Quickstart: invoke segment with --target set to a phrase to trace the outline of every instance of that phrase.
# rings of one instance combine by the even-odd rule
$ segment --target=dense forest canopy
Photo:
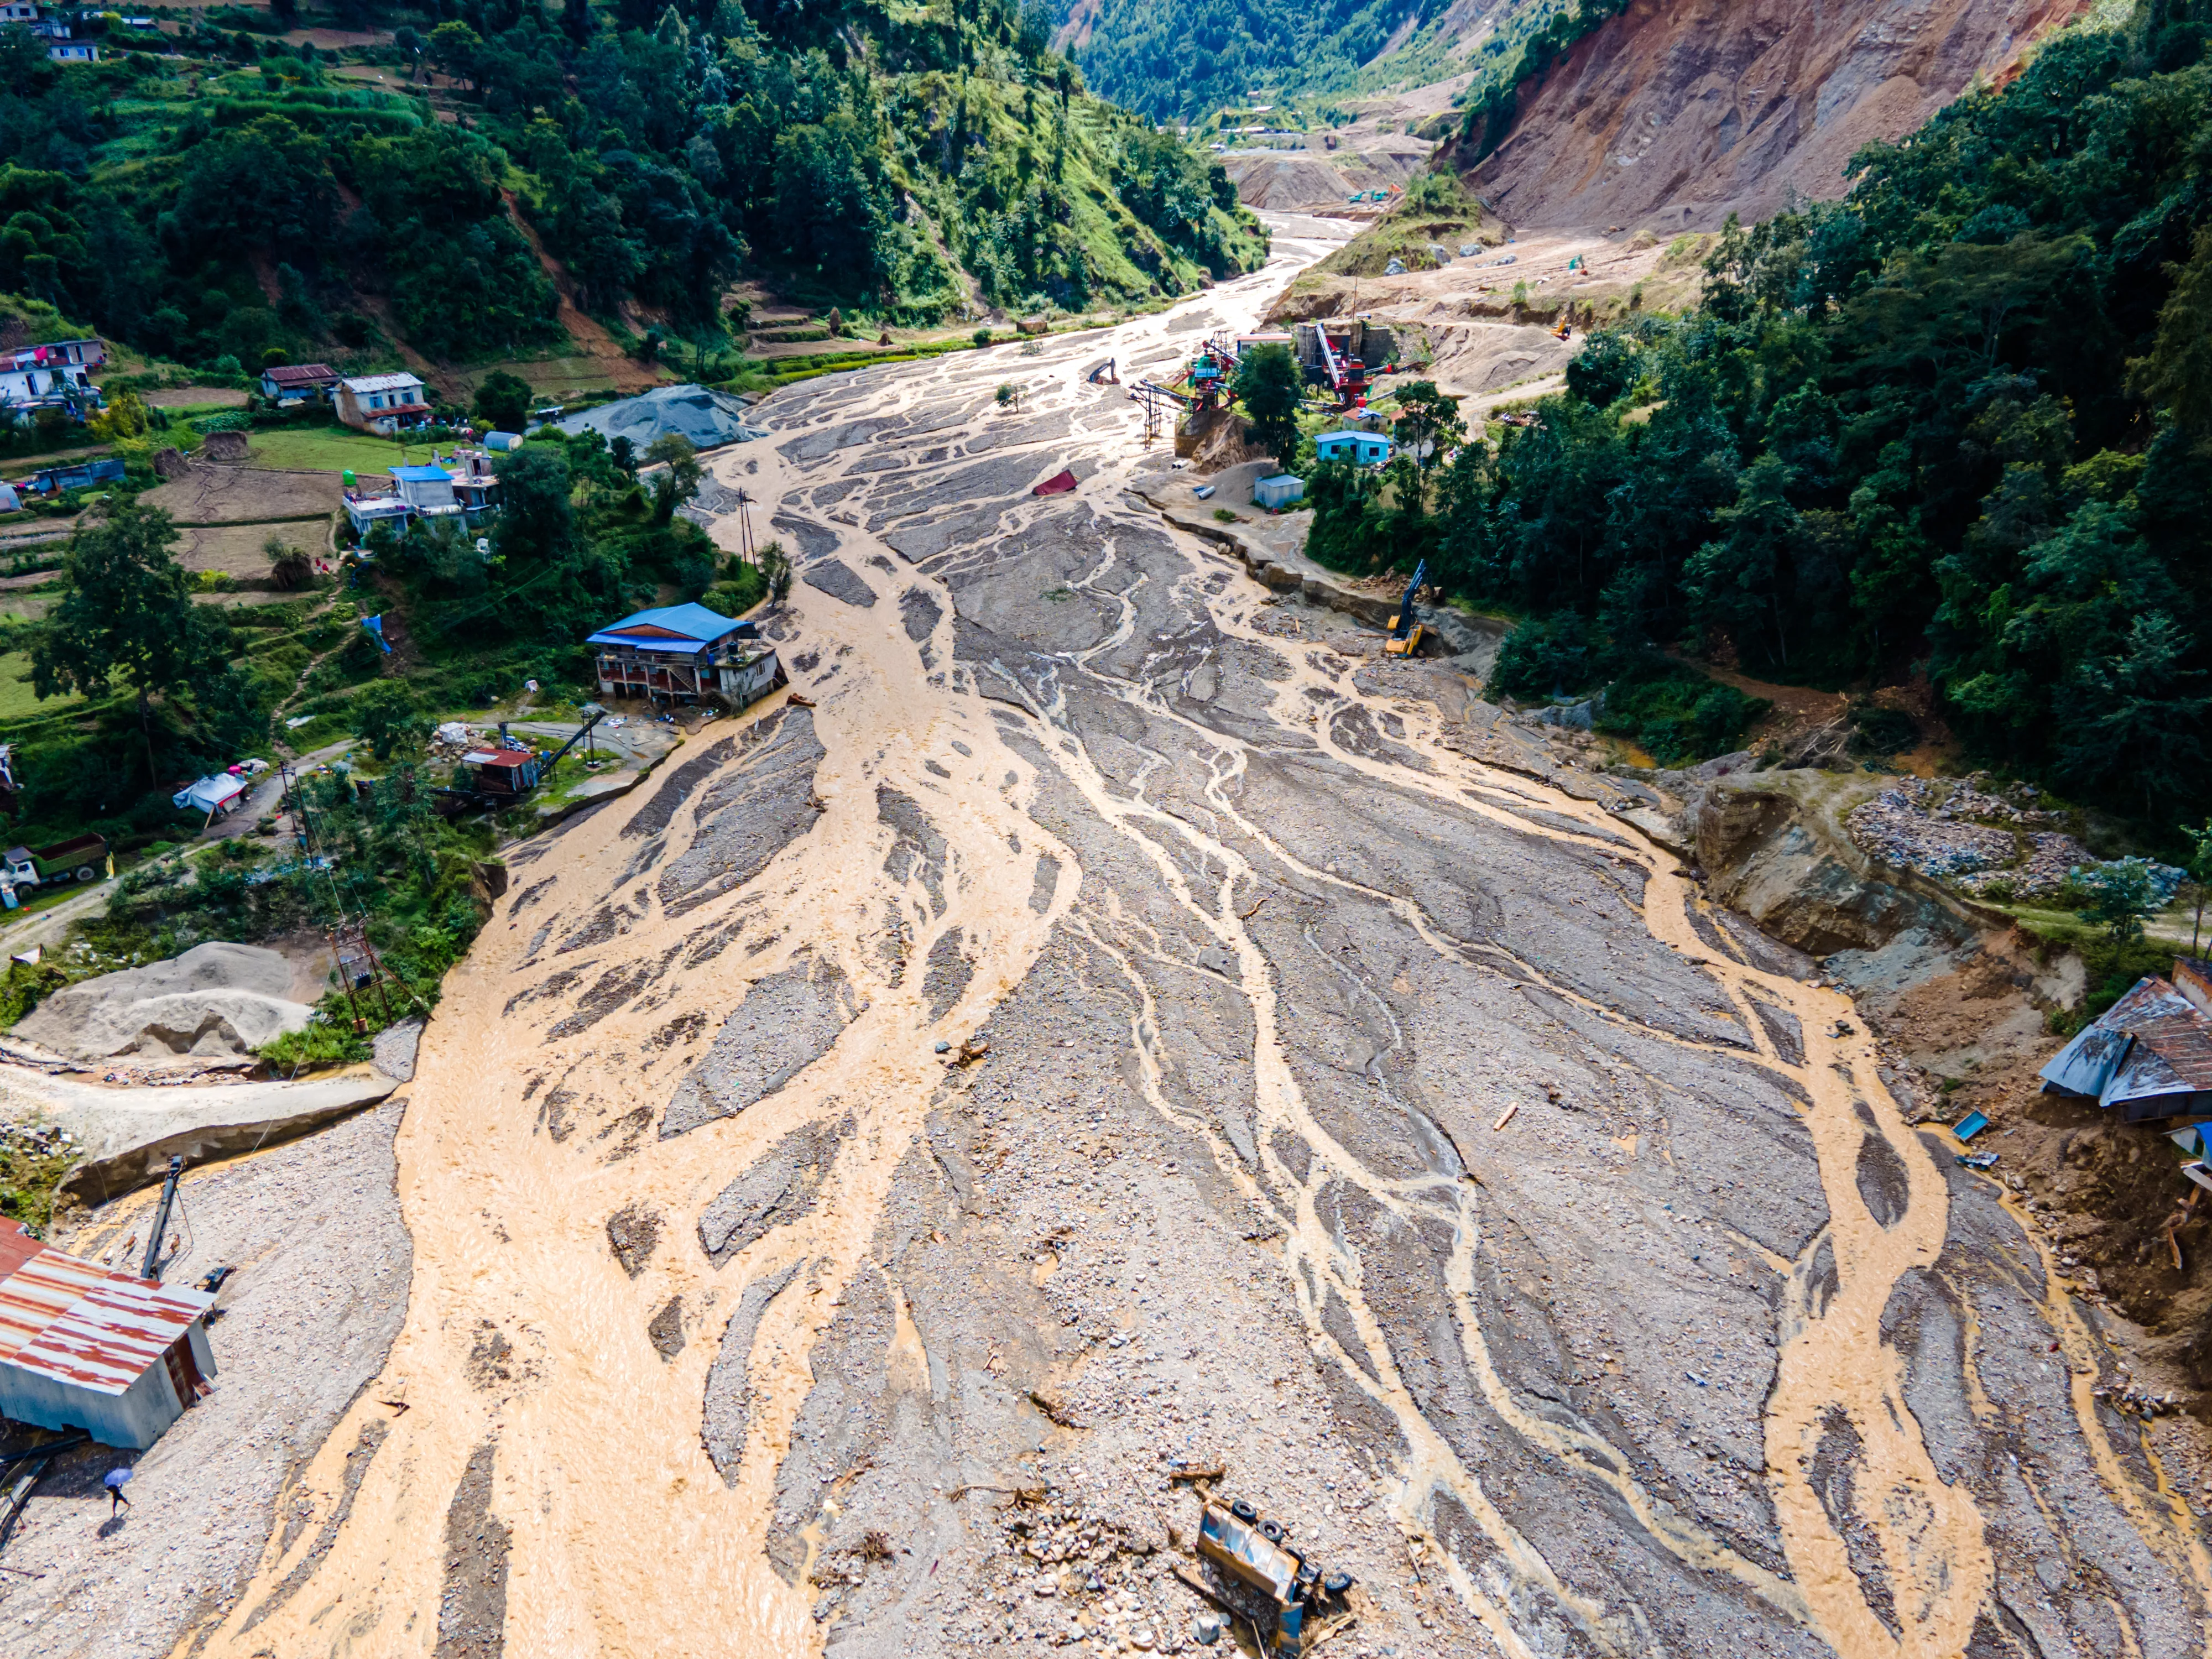
[[[1340,90],[1407,28],[1428,23],[1445,9],[1443,0],[1316,0],[1307,5],[1286,0],[1192,0],[1169,7],[1137,0],[1101,0],[1087,44],[1076,52],[1085,74],[1102,95],[1159,119],[1194,121],[1223,108],[1244,105],[1254,94],[1285,95],[1308,90]]]
[[[797,296],[901,321],[939,320],[969,297],[959,265],[988,305],[1077,307],[1176,295],[1255,263],[1264,242],[1217,166],[1084,91],[1079,76],[1046,46],[1042,15],[1000,0],[932,6],[696,0],[687,5],[545,6],[538,0],[431,0],[398,33],[386,90],[333,72],[313,50],[207,28],[184,41],[196,61],[112,49],[100,65],[57,69],[21,30],[0,39],[0,283],[48,301],[138,347],[204,366],[396,333],[433,356],[485,358],[556,338],[555,286],[531,238],[568,267],[584,306],[609,316],[627,302],[672,333],[717,332],[726,291],[741,276],[763,276]],[[459,119],[442,118],[404,82],[416,68],[452,78]]]
[[[1927,673],[1951,721],[1979,755],[2153,822],[2212,808],[2204,753],[2212,692],[2212,76],[2203,18],[2171,0],[2146,0],[2127,27],[2059,34],[2009,87],[1967,94],[1915,136],[1862,153],[1849,197],[1721,238],[1702,303],[1684,317],[1641,317],[1593,337],[1533,426],[1465,449],[1430,491],[1433,511],[1395,507],[1350,478],[1323,481],[1322,541],[1344,556],[1427,557],[1450,590],[1534,616],[1509,665],[1529,693],[1589,686],[1655,646],[1728,653],[1761,677],[1832,686]]]

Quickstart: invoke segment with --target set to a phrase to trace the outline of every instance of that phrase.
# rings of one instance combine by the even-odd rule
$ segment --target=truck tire
[[[74,878],[77,882],[88,883],[95,879],[96,872],[93,866],[88,866],[80,867],[74,872]]]

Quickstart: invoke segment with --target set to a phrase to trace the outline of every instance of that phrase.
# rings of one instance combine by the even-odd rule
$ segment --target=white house
[[[424,383],[413,374],[404,372],[380,375],[343,378],[337,383],[336,403],[339,421],[350,427],[389,436],[401,425],[421,422],[431,412],[424,393]]]
[[[37,6],[29,0],[0,0],[0,26],[9,25],[28,26],[35,24],[39,16]]]
[[[90,42],[54,42],[48,46],[48,56],[51,61],[60,63],[94,63],[99,60],[100,50],[97,45]]]
[[[96,339],[54,342],[0,353],[0,405],[19,421],[41,407],[56,407],[79,415],[86,407],[99,407],[100,393],[89,380],[89,370],[106,362],[104,343]]]

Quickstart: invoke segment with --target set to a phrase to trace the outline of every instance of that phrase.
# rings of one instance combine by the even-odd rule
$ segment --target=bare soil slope
[[[2004,76],[2038,38],[2084,10],[2081,0],[1928,0],[1905,6],[1857,0],[1640,0],[1582,41],[1539,81],[1522,87],[1518,117],[1506,142],[1468,175],[1495,210],[1517,225],[1715,228],[1732,210],[1747,221],[1768,216],[1797,196],[1826,200],[1843,194],[1846,163],[1862,145],[1911,132],[1977,80]]]

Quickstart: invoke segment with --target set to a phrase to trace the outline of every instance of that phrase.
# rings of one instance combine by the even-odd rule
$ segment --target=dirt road
[[[763,406],[775,436],[715,462],[764,502],[802,570],[775,631],[805,709],[781,699],[513,861],[511,889],[428,1029],[397,1154],[414,1285],[392,1358],[304,1471],[256,1576],[188,1645],[210,1655],[974,1655],[1188,1650],[1201,1602],[1180,1577],[1197,1503],[1162,1459],[1212,1463],[1320,1563],[1358,1577],[1344,1655],[2179,1655],[2203,1651],[2211,1569],[2195,1517],[2129,1422],[2102,1407],[2095,1316],[1942,1133],[1909,1127],[1851,1005],[1796,957],[1705,907],[1676,862],[1617,820],[1601,779],[1542,782],[1478,762],[1488,711],[1440,666],[1381,659],[1377,637],[1334,613],[1280,603],[1127,493],[1147,468],[1135,407],[1084,373],[1110,353],[1131,380],[1223,325],[1249,325],[1310,246],[1282,240],[1279,268],[1115,331],[811,381]],[[1073,495],[1030,494],[1066,465]]]

